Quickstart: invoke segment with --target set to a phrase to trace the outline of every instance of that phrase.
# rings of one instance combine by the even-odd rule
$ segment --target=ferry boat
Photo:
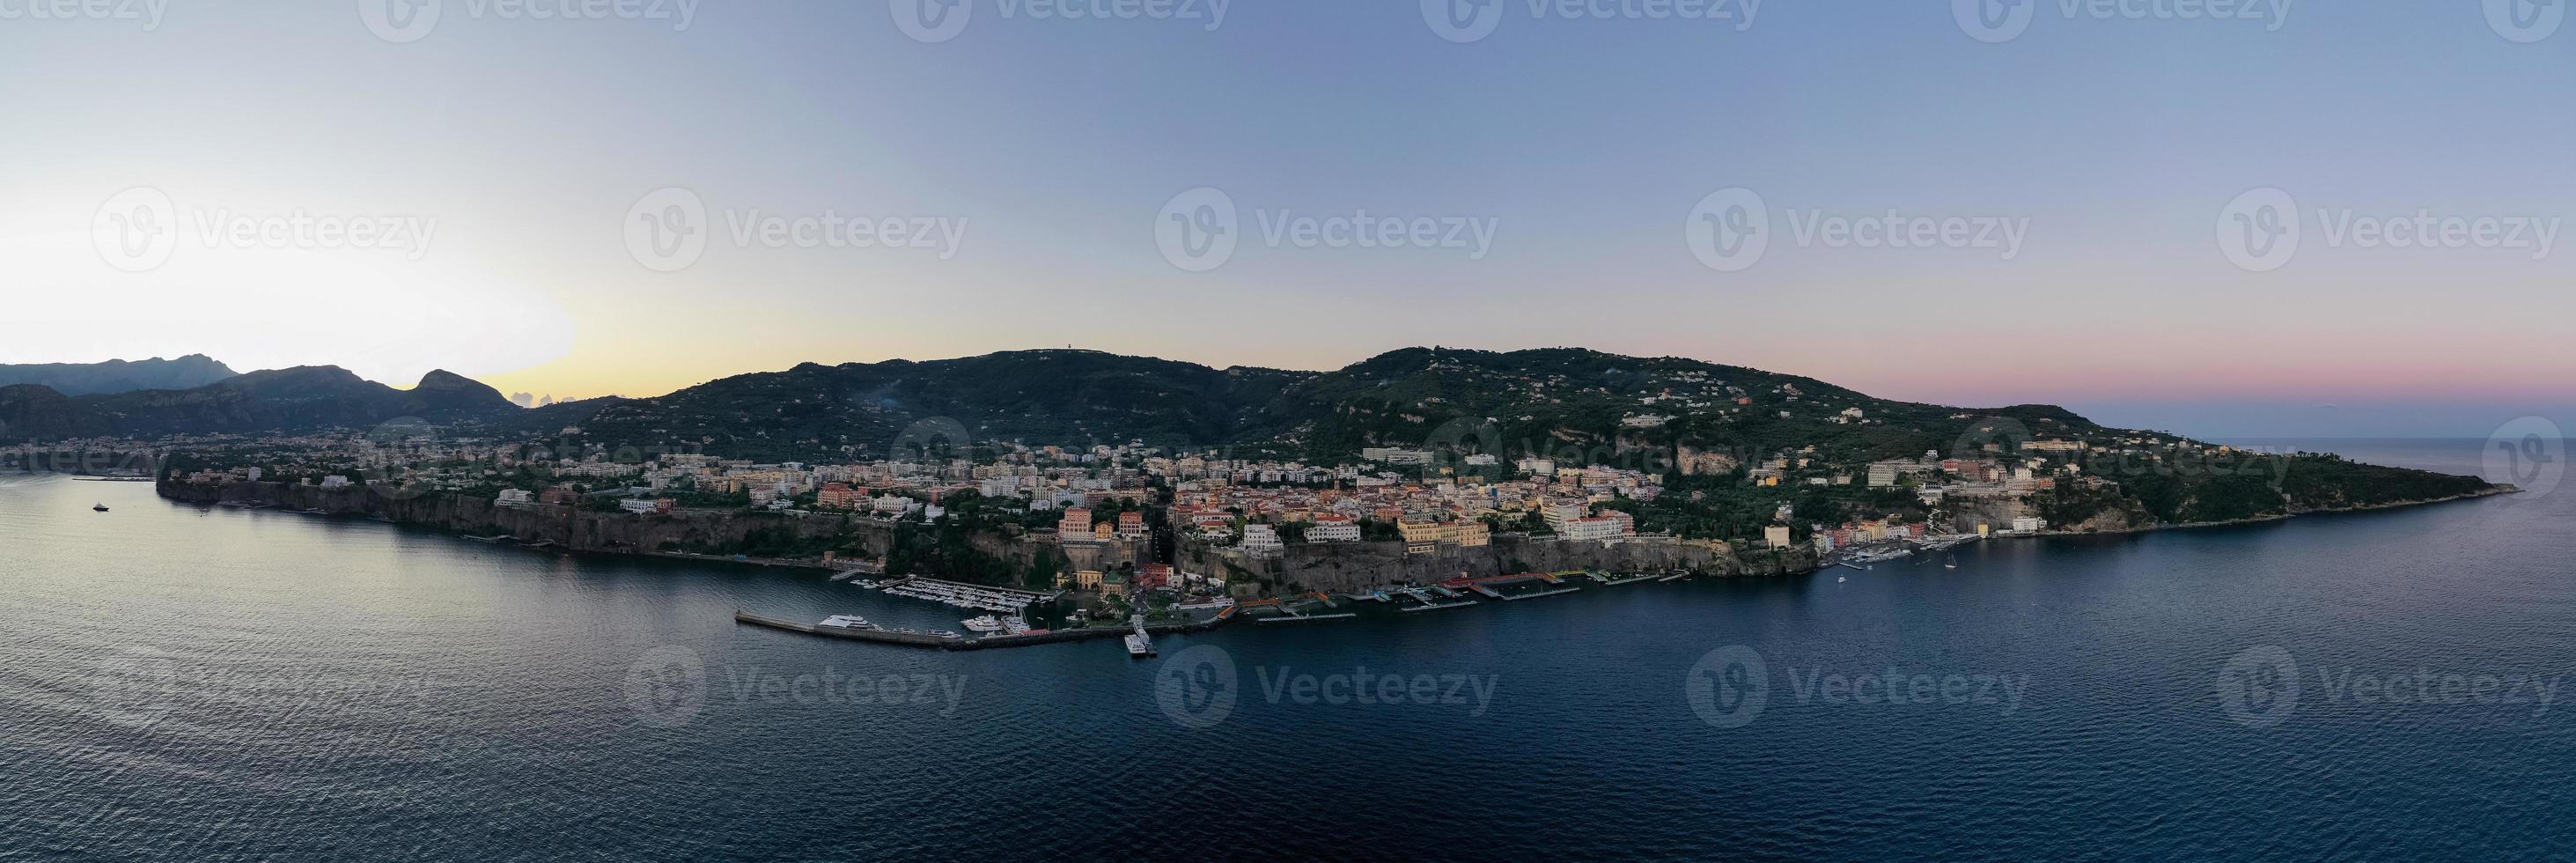
[[[1004,630],[1004,622],[989,614],[961,621],[963,625],[968,631],[979,632],[995,632]]]
[[[1147,636],[1141,633],[1136,633],[1125,636],[1126,649],[1130,653],[1131,657],[1140,658],[1155,656],[1156,652]]]

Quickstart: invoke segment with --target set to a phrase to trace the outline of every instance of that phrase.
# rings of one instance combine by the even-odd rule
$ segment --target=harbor
[[[1672,575],[1653,573],[1621,575],[1584,570],[1554,573],[1529,572],[1476,578],[1462,575],[1436,584],[1395,586],[1339,597],[1320,592],[1242,601],[1219,598],[1178,607],[1188,611],[1209,614],[1184,621],[1149,623],[1144,614],[1130,614],[1120,626],[1088,626],[1056,630],[1033,629],[1017,614],[997,617],[992,612],[960,623],[979,638],[942,630],[890,629],[853,614],[831,615],[812,623],[736,610],[736,623],[812,635],[923,649],[974,650],[1117,638],[1130,656],[1141,658],[1158,655],[1153,636],[1208,631],[1244,617],[1264,625],[1355,620],[1364,616],[1360,610],[1343,608],[1343,601],[1390,606],[1396,615],[1444,610],[1576,593],[1585,589],[1571,582],[1587,579],[1602,587],[1672,579]],[[892,595],[936,601],[957,607],[1017,612],[1061,595],[918,578],[901,578],[880,584],[856,579],[857,571],[836,573],[829,580],[877,589]]]

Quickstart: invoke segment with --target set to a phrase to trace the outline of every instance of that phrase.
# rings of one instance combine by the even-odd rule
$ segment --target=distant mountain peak
[[[116,360],[87,364],[71,363],[16,365],[0,365],[0,385],[31,384],[46,386],[68,396],[113,394],[143,390],[180,390],[196,388],[235,377],[236,371],[202,354],[190,354],[170,361],[157,357],[138,361]]]

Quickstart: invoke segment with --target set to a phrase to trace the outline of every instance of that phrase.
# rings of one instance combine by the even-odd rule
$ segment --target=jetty
[[[1507,601],[1513,601],[1576,592],[1582,588],[1576,587],[1564,587],[1522,594],[1504,595],[1499,597]]]
[[[734,616],[736,623],[809,635],[912,648],[961,651],[1030,646],[1094,639],[1121,638],[1137,633],[1125,627],[1091,627],[1076,629],[1034,631],[1017,635],[995,635],[974,639],[950,638],[922,633],[906,633],[874,628],[824,626],[818,623],[806,623],[738,610]],[[1224,614],[1215,619],[1201,623],[1143,625],[1143,633],[1153,635],[1189,633],[1215,629],[1233,615]]]

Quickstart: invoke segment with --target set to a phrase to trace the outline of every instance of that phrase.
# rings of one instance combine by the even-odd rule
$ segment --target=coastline
[[[329,515],[377,515],[387,523],[427,528],[462,538],[482,540],[473,530],[497,527],[513,537],[512,545],[539,552],[624,555],[674,560],[832,572],[867,569],[880,565],[872,561],[758,557],[642,548],[635,542],[601,538],[653,534],[652,528],[687,527],[690,535],[701,537],[741,536],[748,524],[775,525],[778,516],[689,509],[676,516],[584,511],[564,507],[502,508],[491,500],[450,493],[387,499],[368,487],[331,489],[263,483],[233,483],[215,487],[189,486],[163,480],[155,482],[156,497],[204,506],[234,504],[322,511]],[[1681,566],[1695,575],[1726,578],[1814,575],[1832,566],[1803,547],[1756,567],[1750,555],[1727,553],[1718,558],[1705,544],[1633,539],[1599,548],[1662,561],[1687,550],[1690,562],[1718,564],[1709,568]],[[2499,483],[2477,491],[2445,497],[2304,510],[2235,520],[2155,524],[2109,529],[1992,534],[1993,539],[2069,538],[2133,535],[2162,531],[2272,524],[2310,515],[2367,513],[2521,493],[2518,487]],[[1476,568],[1451,555],[1406,555],[1389,558],[1355,544],[1345,547],[1304,547],[1298,557],[1368,574],[1358,579],[1384,584],[1421,580],[1416,570],[1432,567],[1461,571]],[[839,528],[891,532],[894,523],[874,519],[832,515],[789,519],[796,524],[827,521]],[[1508,557],[1527,552],[1534,544],[1514,543]],[[1537,545],[1561,549],[1586,544],[1551,542]],[[1479,557],[1508,556],[1499,547]],[[1549,565],[1545,571],[1585,566]],[[1282,559],[1270,558],[1273,576]],[[1031,546],[1022,552],[1045,553]]]
[[[2008,539],[2131,535],[2173,530],[2270,524],[2292,520],[2303,516],[2368,513],[2522,493],[2524,489],[2508,484],[2495,484],[2478,491],[2436,498],[2394,501],[2345,507],[2303,509],[2281,514],[2217,521],[2166,523],[2104,530],[2068,531],[2049,530],[2023,534],[1997,533],[1994,538]]]

